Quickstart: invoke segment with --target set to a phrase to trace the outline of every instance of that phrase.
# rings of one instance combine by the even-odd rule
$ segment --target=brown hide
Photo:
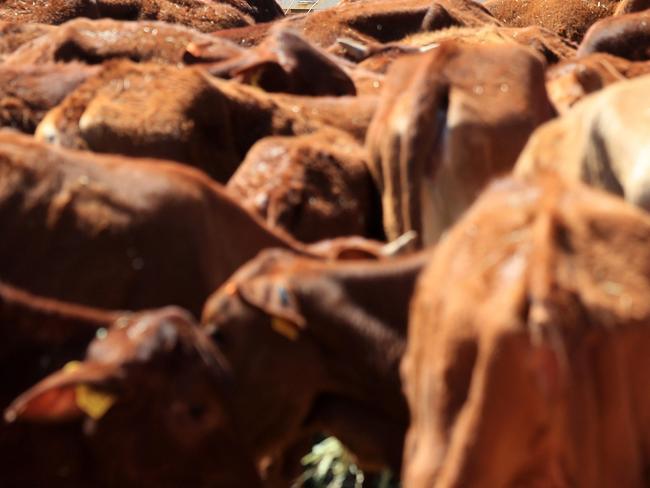
[[[481,27],[454,27],[428,32],[422,32],[414,34],[394,42],[372,47],[364,54],[365,58],[360,62],[359,66],[378,73],[385,73],[390,65],[405,54],[415,54],[427,52],[438,47],[442,42],[451,41],[455,43],[475,45],[494,44],[511,44],[515,43],[532,48],[544,57],[549,65],[565,59],[575,57],[577,45],[543,28],[536,26],[521,28],[510,28],[497,25],[486,25]]]
[[[176,303],[195,312],[199,310],[205,298],[240,265],[266,246],[293,246],[295,241],[267,229],[260,220],[241,208],[220,186],[198,171],[171,163],[94,155],[89,153],[57,149],[12,132],[0,132],[0,236],[0,275],[6,280],[40,294],[106,308],[132,310]]]
[[[231,416],[230,392],[232,381],[227,365],[207,337],[203,335],[187,312],[174,306],[119,318],[110,329],[91,343],[85,361],[65,368],[49,376],[17,399],[5,413],[5,419],[13,423],[7,428],[30,433],[38,448],[49,444],[54,426],[31,425],[27,422],[69,425],[59,449],[66,448],[82,456],[73,461],[82,462],[78,472],[68,473],[68,487],[110,487],[167,486],[252,488],[262,486],[247,448],[241,443]],[[48,485],[61,479],[56,476],[44,482]],[[98,409],[103,399],[109,403]],[[32,472],[42,466],[31,465]],[[60,457],[55,448],[54,459]]]
[[[297,32],[310,42],[337,55],[345,56],[347,51],[336,41],[343,37],[367,44],[397,40],[420,30],[422,22],[430,7],[432,0],[374,0],[370,2],[359,2],[344,4],[328,9],[289,16],[279,22],[281,28],[288,28]],[[241,33],[246,34],[248,30]]]
[[[546,28],[553,32],[574,42],[579,43],[590,26],[600,19],[613,15],[618,15],[643,10],[650,7],[650,2],[646,0],[603,0],[595,2],[588,2],[581,0],[488,0],[483,4],[492,14],[506,25],[512,27],[525,27],[535,25]]]
[[[575,104],[588,95],[614,83],[641,76],[650,73],[650,61],[635,62],[605,53],[596,52],[576,59],[569,59],[550,68],[546,74],[546,85],[549,97],[558,113],[564,114]]]
[[[11,54],[24,44],[25,44],[40,36],[51,32],[57,28],[55,27],[43,24],[23,24],[4,21],[0,21],[0,61],[4,61],[7,56]]]
[[[650,12],[646,11],[602,19],[591,26],[581,43],[578,52],[578,56],[583,57],[593,53],[600,52],[606,53],[634,61],[643,61],[650,60]]]
[[[66,95],[87,79],[97,73],[98,69],[75,63],[68,64],[42,64],[36,65],[28,64],[13,66],[5,64],[0,64],[0,126],[13,128],[32,134],[47,112],[61,102]]]
[[[88,344],[99,329],[109,327],[121,314],[81,306],[40,297],[0,282],[0,408],[4,410],[13,398],[48,374],[63,366],[68,361],[81,359]],[[91,466],[84,452],[85,446],[78,430],[68,425],[42,427],[8,425],[1,423],[0,428],[0,483],[4,486],[41,486],[66,487],[88,486],[96,482],[91,472]]]
[[[512,28],[489,25],[484,27],[472,28],[450,28],[445,30],[415,34],[398,42],[401,46],[415,46],[421,49],[430,49],[444,41],[451,40],[462,43],[473,44],[490,44],[494,43],[501,44],[516,43],[534,49],[546,59],[547,63],[552,64],[575,56],[577,46],[573,43],[544,28],[536,26],[521,28]]]
[[[443,30],[452,27],[481,27],[487,25],[500,25],[499,21],[481,4],[472,0],[434,0],[423,20],[422,26],[422,30],[429,31]]]
[[[222,29],[212,33],[213,36],[231,41],[242,47],[251,47],[260,43],[264,40],[271,29],[277,23],[268,22],[266,23],[255,24],[238,28]]]
[[[582,100],[562,116],[541,126],[533,133],[516,164],[515,173],[522,174],[555,171],[570,180],[579,180],[621,196],[638,206],[650,211],[650,155],[647,148],[647,136],[650,125],[650,100],[646,95],[650,87],[650,76],[646,75],[623,83],[617,83]]]
[[[183,162],[204,170],[218,181],[225,182],[230,177],[255,141],[269,135],[285,135],[309,133],[323,127],[331,126],[343,129],[362,140],[377,102],[374,97],[302,97],[283,95],[269,95],[258,89],[233,82],[215,79],[195,68],[182,68],[151,64],[135,64],[125,61],[115,61],[106,64],[100,74],[84,83],[46,116],[37,129],[35,137],[61,146],[142,157],[153,157]]]
[[[286,252],[274,250],[263,253],[243,267],[205,303],[202,322],[230,363],[236,382],[237,411],[246,427],[241,431],[250,445],[256,447],[256,457],[276,456],[312,431],[325,431],[340,438],[358,458],[359,464],[372,471],[388,465],[399,471],[402,438],[407,420],[397,369],[402,352],[407,316],[407,306],[416,277],[427,256],[423,254],[378,263],[321,263]]]
[[[311,242],[332,237],[352,235],[381,238],[381,212],[379,199],[366,166],[366,151],[351,137],[337,131],[320,131],[309,135],[289,137],[274,137],[262,139],[251,148],[242,164],[227,184],[227,189],[246,208],[260,215],[270,227],[279,227],[303,242]]]
[[[309,43],[298,34],[289,30],[275,28],[271,32],[262,44],[245,52],[235,59],[231,59],[210,67],[209,72],[214,75],[257,86],[268,92],[280,92],[314,96],[325,95],[356,95],[355,85],[336,58]]]
[[[218,51],[218,57],[213,56],[210,61],[228,59],[244,51],[234,44],[184,26],[152,21],[121,21],[110,19],[92,20],[81,18],[70,21],[31,41],[22,45],[12,54],[7,57],[5,63],[14,65],[78,61],[88,64],[100,64],[104,61],[115,58],[126,58],[136,62],[149,61],[176,65],[185,62],[191,64],[202,60],[188,53],[186,49],[189,43],[209,45],[213,51]]]
[[[56,25],[76,17],[80,17],[97,18],[99,14],[95,0],[65,0],[35,1],[27,3],[23,0],[5,0],[0,7],[0,21],[15,22],[20,24],[39,23]]]
[[[650,234],[650,218],[618,199],[580,185],[542,178],[535,180],[504,180],[492,185],[442,242],[418,281],[411,308],[408,345],[401,368],[412,419],[405,446],[403,487],[407,488],[567,486],[579,487],[646,486],[650,454],[650,402],[648,377],[650,337],[650,255],[647,244]]]
[[[239,27],[252,24],[255,20],[268,21],[279,17],[283,14],[274,0],[266,0],[261,10],[242,0],[214,1],[210,0],[52,0],[45,2],[32,2],[26,5],[23,0],[7,0],[0,8],[0,21],[28,23],[60,24],[78,17],[85,17],[93,19],[105,17],[121,20],[158,20],[170,23],[185,25],[204,32],[211,32],[219,29]]]
[[[435,243],[447,226],[453,223],[472,202],[485,184],[493,177],[509,171],[534,128],[552,116],[553,112],[544,88],[544,66],[541,58],[532,51],[512,43],[501,45],[467,45],[447,41],[425,54],[404,58],[394,63],[387,76],[386,85],[366,139],[371,172],[382,195],[384,229],[388,239],[394,239],[408,231],[417,231],[420,246]]]
[[[108,327],[122,314],[36,296],[28,292],[0,282],[0,361],[1,365],[0,370],[0,408],[4,409],[15,396],[47,374],[61,367],[69,360],[82,358],[86,347],[98,329]]]

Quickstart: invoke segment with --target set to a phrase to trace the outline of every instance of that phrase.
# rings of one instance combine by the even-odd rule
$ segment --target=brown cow
[[[226,427],[240,434],[238,441],[260,461],[285,449],[311,432],[325,429],[340,436],[359,457],[364,466],[376,467],[389,464],[398,469],[401,461],[401,444],[408,420],[397,369],[404,345],[408,303],[417,273],[428,260],[426,254],[397,259],[382,265],[343,263],[329,266],[279,250],[267,251],[242,268],[225,287],[210,299],[204,314],[206,333],[192,326],[190,319],[171,308],[146,314],[109,329],[107,335],[91,343],[86,360],[74,370],[56,373],[19,398],[5,414],[11,420],[62,420],[84,414],[79,407],[79,385],[89,387],[99,403],[90,431],[99,464],[121,475],[138,476],[137,471],[124,473],[130,455],[142,466],[147,456],[159,456],[174,448],[195,447],[194,455],[203,460],[207,454],[213,456],[212,474],[223,472],[223,448],[229,448]],[[167,435],[174,441],[148,447],[148,434],[153,440]],[[152,475],[156,464],[151,464],[142,475]],[[147,430],[157,425],[164,433]]]
[[[554,170],[570,180],[579,180],[621,196],[630,202],[650,211],[650,155],[647,144],[647,136],[650,125],[650,101],[647,96],[650,85],[650,76],[646,75],[629,81],[618,83],[584,99],[561,117],[541,126],[534,132],[516,164],[515,173],[526,174]]]
[[[60,368],[69,361],[81,359],[88,344],[99,330],[108,327],[123,314],[95,309],[39,297],[0,282],[0,408],[4,410],[17,395],[47,375]],[[54,426],[39,429],[34,426],[8,426],[3,423],[0,427],[0,483],[4,486],[34,486],[77,487],[95,485],[78,429],[68,425]]]
[[[252,24],[256,21],[269,21],[282,16],[282,11],[274,0],[265,0],[255,5],[244,0],[227,0],[223,1],[203,0],[185,0],[181,2],[177,0],[52,0],[45,2],[36,2],[27,3],[23,0],[7,0],[0,8],[0,21],[23,23],[61,24],[78,17],[96,18],[107,17],[122,20],[156,20],[185,25],[204,32],[210,32],[220,29],[238,27]]]
[[[397,368],[401,355],[406,328],[408,304],[417,275],[429,256],[426,252],[378,263],[324,263],[300,257],[286,251],[272,250],[263,253],[243,267],[206,302],[202,321],[231,365],[238,392],[256,392],[254,402],[245,394],[238,398],[236,411],[246,417],[250,444],[257,447],[257,457],[273,454],[310,432],[321,430],[336,436],[350,448],[361,465],[372,470],[388,465],[399,471],[401,460],[401,441],[407,421]]]
[[[43,24],[25,24],[0,21],[0,62],[4,60],[7,56],[11,54],[21,46],[42,35],[52,32],[56,27]]]
[[[420,32],[391,43],[368,45],[352,43],[348,40],[339,40],[345,47],[355,50],[360,60],[359,66],[378,73],[385,73],[392,62],[406,54],[416,54],[426,52],[436,48],[444,41],[452,41],[463,44],[510,44],[515,43],[533,48],[546,58],[547,63],[552,64],[562,60],[574,57],[576,53],[577,45],[543,28],[535,26],[523,28],[509,28],[496,25],[486,25],[482,27],[452,27],[430,32]]]
[[[546,76],[547,80],[546,85],[549,97],[557,111],[562,114],[566,112],[576,103],[588,95],[614,83],[641,76],[650,73],[650,61],[636,62],[608,54],[598,52],[576,59],[571,59],[556,65],[547,70]]]
[[[432,260],[420,276],[411,307],[407,350],[401,368],[411,412],[411,425],[404,448],[404,488],[491,487],[647,487],[650,462],[650,381],[648,377],[650,338],[650,217],[620,200],[578,184],[565,184],[551,178],[532,180],[504,180],[494,184],[438,246]]]
[[[5,408],[13,398],[36,381],[59,368],[72,359],[81,359],[86,347],[99,329],[108,327],[121,316],[126,316],[125,312],[107,311],[37,296],[0,281],[0,408]]]
[[[54,148],[22,135],[6,131],[0,133],[0,251],[0,275],[9,282],[47,296],[112,309],[139,309],[177,303],[195,312],[199,311],[206,297],[243,263],[265,247],[301,247],[296,241],[266,228],[261,221],[243,209],[217,184],[200,172],[173,163],[104,156]]]
[[[204,170],[218,181],[225,182],[230,177],[254,142],[265,136],[309,133],[327,126],[340,127],[362,141],[375,108],[376,97],[303,97],[283,95],[270,95],[258,89],[230,81],[214,79],[197,68],[182,68],[153,64],[136,64],[126,61],[113,61],[105,64],[101,73],[80,86],[46,116],[37,129],[35,137],[61,146],[136,156],[169,159],[190,164]]]
[[[601,0],[594,2],[579,0],[488,0],[483,4],[492,14],[506,25],[512,27],[525,27],[535,25],[543,27],[574,42],[579,43],[590,26],[600,19],[613,15],[619,15],[643,10],[650,7],[650,0]]]
[[[371,471],[388,466],[399,472],[401,461],[401,445],[407,420],[397,368],[401,356],[407,318],[407,307],[417,274],[428,258],[426,252],[381,263],[321,263],[283,251],[266,251],[243,267],[206,302],[202,321],[231,365],[237,384],[237,412],[244,417],[250,445],[257,446],[256,454],[259,459],[276,455],[310,433],[321,431],[337,436],[355,455],[360,465]],[[256,391],[254,402],[244,393]]]
[[[522,28],[511,28],[492,25],[478,28],[450,28],[445,30],[415,34],[397,42],[405,46],[416,46],[424,50],[432,49],[443,41],[452,40],[457,42],[473,44],[510,43],[514,42],[521,45],[531,47],[545,57],[547,63],[552,64],[575,56],[577,45],[541,27],[533,26]]]
[[[323,95],[356,95],[355,84],[341,65],[344,60],[339,61],[334,57],[309,43],[295,32],[280,28],[274,28],[260,45],[246,51],[234,59],[228,59],[207,69],[212,74],[220,77],[233,79],[240,82],[257,86],[268,92],[280,92],[314,96]],[[199,57],[202,53],[203,47],[197,49]],[[212,51],[214,42],[207,46]]]
[[[45,2],[26,2],[23,0],[5,0],[0,7],[0,21],[9,22],[20,24],[39,23],[56,25],[76,17],[83,17],[96,18],[98,13],[96,0],[52,0]]]
[[[16,482],[21,486],[109,487],[168,486],[247,488],[262,486],[248,449],[242,442],[232,417],[231,402],[232,376],[219,352],[186,312],[175,307],[168,308],[121,317],[91,343],[85,363],[71,363],[41,382],[16,401],[5,413],[5,419],[12,424],[3,431],[23,451],[29,447],[42,454],[41,443],[53,450],[45,465],[35,464],[20,478],[10,478],[14,470],[0,472],[0,483]],[[54,461],[79,464],[64,464],[68,473],[45,479],[40,470],[55,466]],[[64,423],[57,432],[53,427],[31,425],[16,421]],[[14,452],[7,452],[8,459],[21,462]],[[28,434],[37,446],[25,445]]]
[[[423,19],[422,30],[429,31],[435,31],[442,30],[453,27],[471,27],[475,28],[490,25],[500,25],[501,23],[481,4],[472,0],[434,0]]]
[[[201,62],[185,49],[191,43],[209,45],[218,53],[218,57],[213,56],[209,61],[224,60],[240,54],[244,51],[234,44],[184,26],[152,21],[121,21],[110,19],[92,20],[82,18],[72,20],[29,42],[23,44],[12,54],[6,57],[5,63],[14,65],[78,61],[90,64],[99,64],[108,59],[125,58],[138,62],[149,61],[172,64]]]
[[[382,238],[380,201],[366,165],[366,155],[363,147],[348,135],[337,131],[320,131],[309,135],[289,137],[272,137],[263,139],[253,146],[242,164],[229,181],[226,187],[243,206],[259,214],[270,227],[280,227],[302,242],[311,242],[338,236],[358,235],[373,238]]]
[[[275,0],[130,0],[93,0],[97,2],[100,16],[128,20],[160,20],[171,23],[190,25],[208,33],[223,28],[231,28],[249,23],[241,21],[241,15],[233,12],[239,12],[252,19],[256,22],[269,22],[283,17],[284,13]]]
[[[399,60],[391,67],[377,112],[368,131],[366,143],[369,153],[371,172],[382,194],[384,229],[388,238],[393,239],[410,230],[418,232],[420,245],[435,243],[447,226],[453,223],[472,202],[485,184],[496,175],[509,171],[534,128],[554,114],[544,88],[544,63],[532,50],[514,44],[476,45],[449,42],[442,44],[428,53]]]
[[[419,31],[422,27],[422,23],[431,5],[431,0],[374,0],[340,4],[332,8],[289,16],[279,21],[280,27],[295,31],[312,43],[337,55],[345,56],[347,52],[337,41],[341,38],[349,38],[366,44],[393,41]],[[249,45],[260,42],[268,33],[273,25],[268,24],[227,31],[222,31],[215,34],[244,45]]]
[[[97,74],[98,69],[77,63],[68,64],[42,64],[36,65],[26,64],[13,66],[5,64],[0,64],[0,126],[14,128],[32,134],[47,112],[61,102],[65,96],[88,78]]]
[[[603,19],[593,24],[587,32],[578,50],[578,55],[582,57],[597,52],[602,52],[635,61],[643,61],[650,60],[650,12],[646,11],[639,12]]]

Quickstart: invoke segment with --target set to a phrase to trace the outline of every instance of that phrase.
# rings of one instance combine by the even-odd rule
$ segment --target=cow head
[[[84,431],[92,440],[98,466],[109,483],[122,485],[179,483],[194,486],[256,486],[258,482],[254,465],[246,455],[230,418],[229,403],[230,376],[225,362],[211,342],[195,325],[191,317],[181,309],[170,307],[119,320],[108,331],[101,334],[90,344],[85,361],[71,363],[42,381],[15,400],[5,413],[6,421],[59,422],[84,419]]]
[[[371,173],[382,195],[384,227],[387,237],[393,239],[410,230],[418,232],[419,245],[435,244],[443,233],[471,204],[489,180],[510,170],[533,129],[553,114],[544,86],[544,67],[541,57],[529,49],[512,43],[477,45],[467,45],[454,41],[445,41],[423,54],[403,57],[391,65],[379,105],[368,130],[366,139]]]
[[[291,441],[305,427],[315,395],[323,387],[325,372],[320,358],[322,354],[311,339],[306,320],[301,311],[301,298],[285,270],[296,259],[295,254],[280,250],[270,250],[263,253],[243,267],[205,302],[202,322],[228,360],[237,384],[236,405],[240,416],[246,419],[246,429],[250,444],[256,447],[258,455],[267,454]]]
[[[280,92],[314,96],[321,95],[343,96],[357,94],[354,83],[342,68],[344,61],[335,58],[307,41],[297,33],[285,28],[273,28],[267,39],[257,47],[234,60],[229,60],[215,65],[209,70],[216,75],[234,79],[243,83],[257,86],[268,92]],[[318,77],[312,76],[317,72]]]

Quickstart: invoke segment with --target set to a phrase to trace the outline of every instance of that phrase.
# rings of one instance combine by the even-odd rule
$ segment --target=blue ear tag
[[[289,304],[289,296],[288,292],[285,287],[280,287],[279,289],[280,299],[282,306],[288,306]]]

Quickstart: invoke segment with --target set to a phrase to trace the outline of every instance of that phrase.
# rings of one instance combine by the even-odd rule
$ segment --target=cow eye
[[[217,344],[222,345],[225,343],[225,334],[224,334],[222,329],[218,327],[215,326],[212,331],[210,335],[211,335],[211,337]]]
[[[198,404],[190,404],[188,410],[189,415],[192,419],[197,421],[201,419],[204,415],[206,411],[206,409],[204,405]]]

